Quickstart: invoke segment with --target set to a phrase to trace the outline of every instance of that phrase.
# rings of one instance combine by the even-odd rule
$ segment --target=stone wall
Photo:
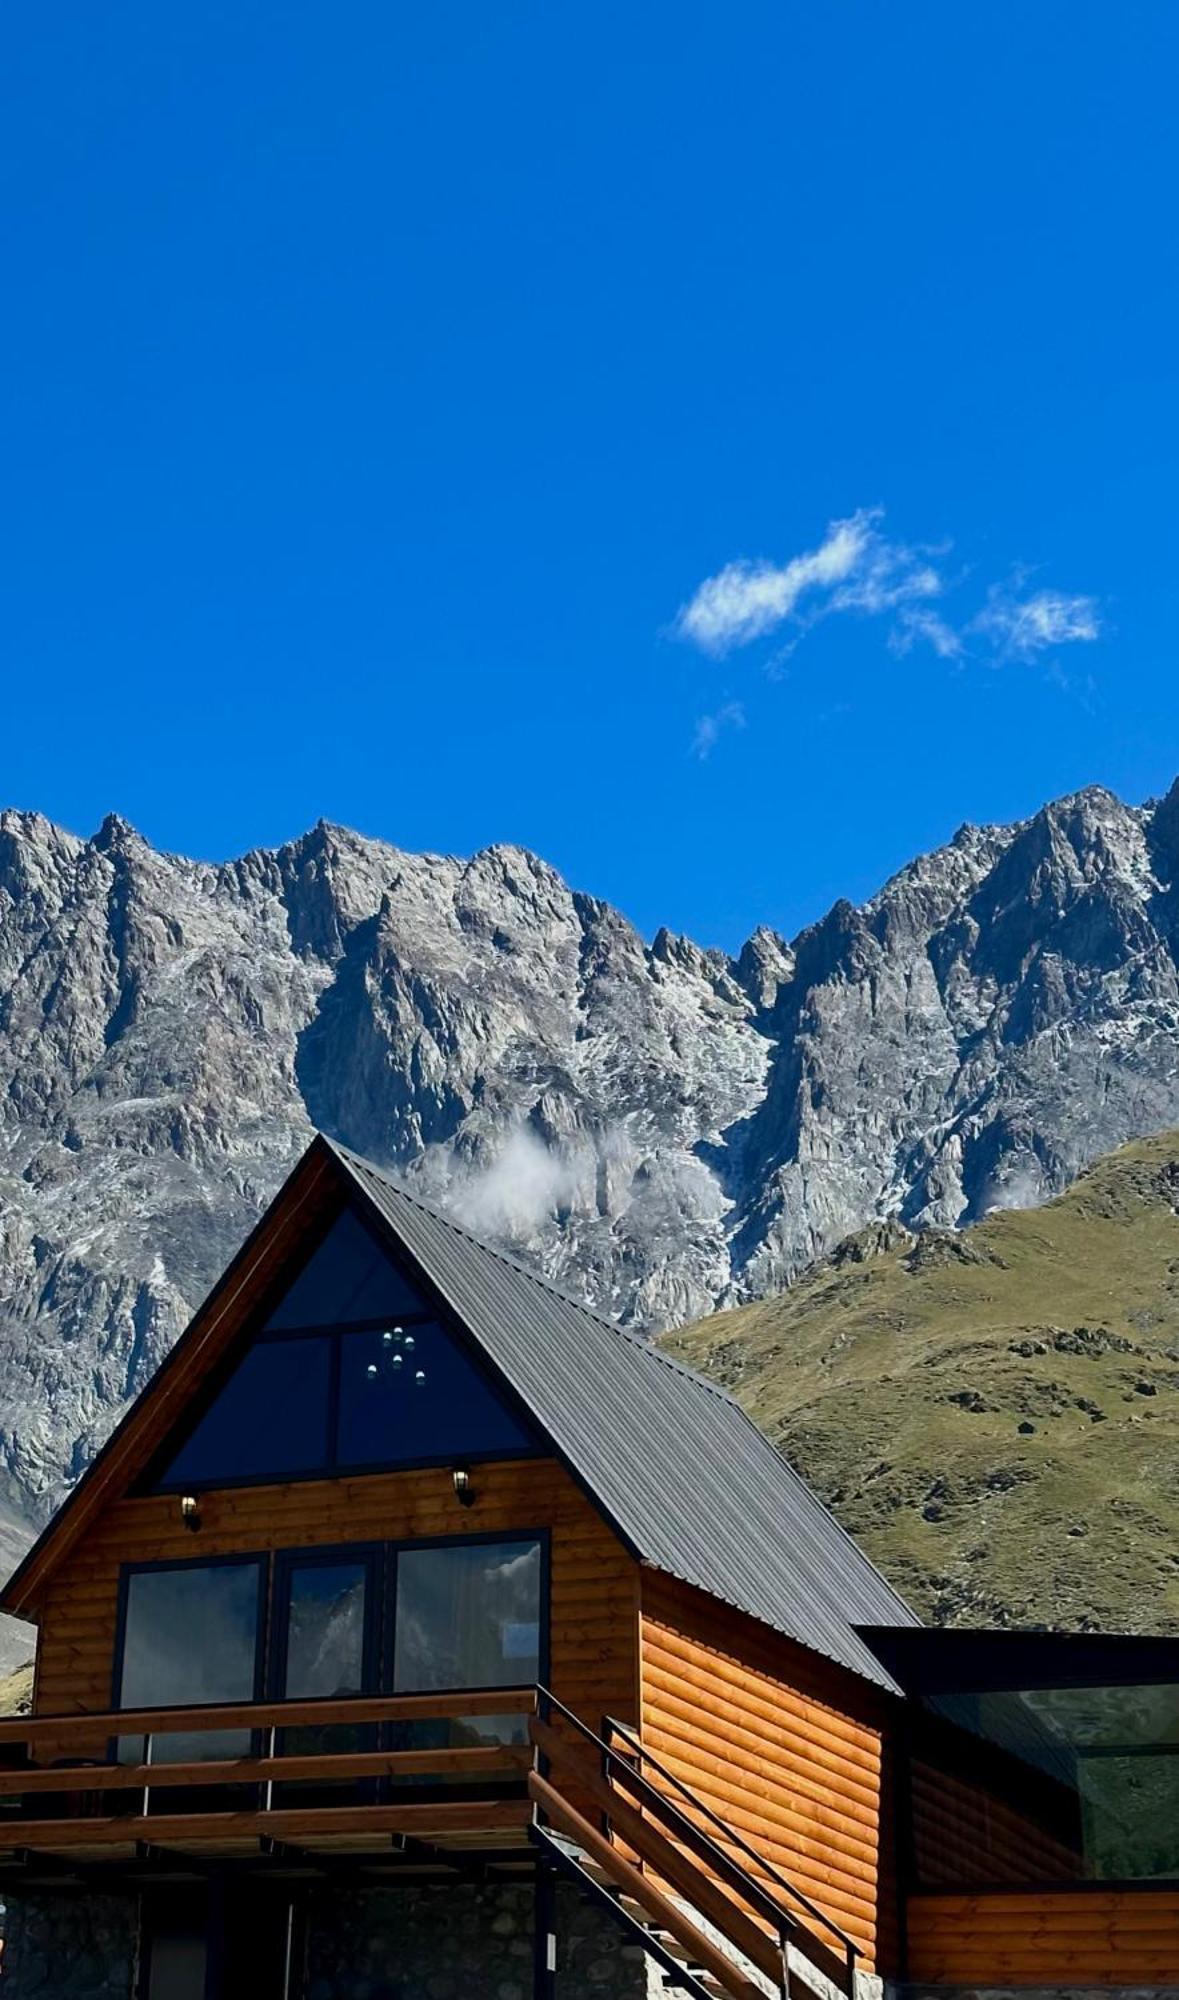
[[[308,1907],[306,2000],[532,2000],[534,1956],[534,1896],[531,1882],[316,1891]],[[607,1916],[586,1904],[572,1889],[560,1885],[557,1900],[557,2000],[647,2000],[648,1959]]]
[[[89,1894],[57,1895],[9,1895],[4,1925],[3,2000],[132,2000],[135,1982],[137,1945],[137,1907],[135,1898]]]

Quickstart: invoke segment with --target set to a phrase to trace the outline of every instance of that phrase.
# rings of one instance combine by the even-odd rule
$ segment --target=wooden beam
[[[452,1690],[434,1694],[251,1703],[45,1715],[0,1720],[0,1743],[36,1744],[37,1740],[92,1742],[102,1736],[186,1734],[228,1730],[348,1725],[394,1721],[449,1719],[504,1714],[532,1714],[537,1703],[534,1687],[461,1692]]]
[[[20,1771],[0,1771],[0,1797],[70,1792],[97,1792],[317,1780],[332,1783],[369,1778],[451,1774],[486,1776],[497,1772],[524,1773],[533,1761],[528,1746],[486,1746],[449,1749],[255,1757],[177,1763],[76,1765]]]
[[[194,1813],[60,1820],[24,1821],[0,1828],[0,1849],[37,1849],[44,1853],[63,1853],[72,1848],[133,1844],[142,1841],[174,1848],[195,1844],[268,1836],[295,1842],[338,1836],[371,1836],[378,1841],[401,1831],[428,1841],[436,1836],[524,1829],[531,1815],[526,1799],[477,1802],[455,1801],[408,1805],[281,1809],[265,1811]]]

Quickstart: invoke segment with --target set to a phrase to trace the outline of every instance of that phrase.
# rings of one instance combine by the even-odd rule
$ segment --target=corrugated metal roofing
[[[436,1213],[361,1157],[328,1141],[342,1166],[423,1269],[641,1559],[733,1606],[891,1691],[897,1684],[853,1627],[857,1625],[916,1625],[915,1615],[731,1396],[632,1332],[602,1318],[508,1256]]]

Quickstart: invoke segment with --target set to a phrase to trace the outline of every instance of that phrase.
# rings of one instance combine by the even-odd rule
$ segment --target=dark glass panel
[[[918,1746],[914,1788],[914,1838],[919,1878],[927,1886],[1097,1880],[1169,1879],[1179,1877],[1179,1686],[1153,1685],[947,1693],[927,1698],[926,1707],[936,1721]]]
[[[394,1691],[530,1686],[539,1679],[541,1551],[537,1542],[460,1543],[444,1547],[403,1551],[398,1554],[394,1673]]]
[[[259,1620],[260,1564],[252,1561],[133,1572],[128,1580],[119,1695],[120,1708],[167,1707],[251,1700],[255,1697]],[[250,1737],[247,1731],[170,1734],[152,1740],[152,1761],[196,1760],[249,1754]],[[127,1763],[141,1760],[143,1738],[121,1738],[119,1755]]]
[[[364,1691],[367,1564],[333,1561],[295,1566],[289,1573],[284,1699],[356,1695]]]
[[[422,1302],[354,1211],[344,1210],[268,1319],[267,1330],[344,1324],[424,1310]]]
[[[294,1564],[286,1573],[285,1604],[285,1656],[280,1699],[355,1696],[367,1690],[369,1567],[364,1561],[330,1560]],[[290,1755],[317,1755],[375,1748],[375,1731],[370,1725],[304,1726],[281,1732],[280,1752]],[[316,1779],[277,1786],[275,1803],[283,1803],[288,1795],[299,1804],[340,1802],[348,1797],[348,1786],[329,1788]]]
[[[466,1355],[438,1324],[429,1323],[403,1329],[395,1325],[380,1332],[348,1334],[341,1339],[341,1362],[338,1459],[340,1466],[361,1466],[526,1450],[532,1440]]]
[[[536,1542],[505,1542],[405,1551],[398,1553],[393,1686],[397,1691],[533,1685],[540,1677],[541,1550]],[[434,1749],[527,1743],[527,1716],[507,1714],[447,1718],[393,1725],[391,1748]],[[469,1789],[471,1778],[455,1779]]]
[[[317,1471],[327,1464],[330,1369],[330,1341],[314,1338],[260,1342],[249,1349],[163,1474],[163,1485],[191,1484],[198,1487],[229,1480]]]

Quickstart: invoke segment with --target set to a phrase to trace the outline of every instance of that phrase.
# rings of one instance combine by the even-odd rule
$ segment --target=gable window
[[[332,1355],[328,1338],[258,1340],[247,1352],[207,1412],[175,1456],[166,1476],[169,1484],[211,1484],[248,1474],[253,1477],[278,1476],[326,1466],[329,1461],[329,1407]]]
[[[449,1459],[469,1453],[511,1454],[528,1448],[530,1439],[484,1377],[437,1322],[421,1322],[346,1336],[340,1343],[339,1404],[336,1439],[338,1464],[352,1468],[412,1459]]]
[[[439,1322],[359,1216],[348,1210],[338,1218],[246,1347],[219,1380],[153,1483],[166,1490],[331,1474],[468,1458],[522,1455],[535,1448],[533,1436],[501,1396],[464,1342]]]
[[[332,1226],[265,1323],[268,1330],[355,1324],[423,1310],[422,1303],[359,1216],[347,1208]]]
[[[165,1708],[256,1700],[259,1694],[262,1620],[264,1608],[264,1564],[259,1559],[176,1563],[125,1572],[117,1708]],[[195,1760],[248,1754],[250,1743],[248,1731],[164,1735],[156,1739],[161,1754],[171,1759]],[[138,1762],[143,1753],[143,1737],[122,1737],[119,1752],[122,1761]]]

